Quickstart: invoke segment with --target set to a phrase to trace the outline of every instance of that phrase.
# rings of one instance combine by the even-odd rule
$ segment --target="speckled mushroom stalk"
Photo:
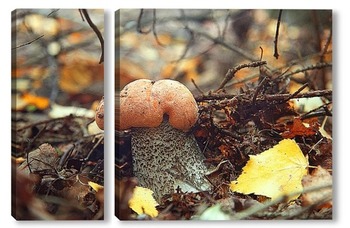
[[[163,195],[173,193],[178,186],[184,191],[205,191],[210,189],[210,183],[206,180],[205,175],[207,169],[203,162],[204,157],[193,135],[188,132],[198,119],[198,107],[191,93],[185,86],[178,82],[173,80],[164,80],[154,81],[143,79],[127,84],[120,93],[118,98],[119,102],[116,119],[116,129],[121,130],[131,129],[131,142],[133,161],[133,171],[139,182],[140,186],[146,187],[154,191],[154,196],[159,201]]]

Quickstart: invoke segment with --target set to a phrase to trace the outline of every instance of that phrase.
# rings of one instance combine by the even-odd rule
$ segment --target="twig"
[[[24,126],[15,130],[18,131],[16,132],[24,130],[28,128],[30,128],[34,126],[45,124],[57,121],[73,118],[72,119],[78,118],[76,119],[91,119],[91,118],[80,116],[75,116],[71,114],[71,115],[66,116],[53,119],[50,119],[41,121]]]
[[[331,67],[333,65],[330,63],[317,63],[316,65],[312,65],[305,68],[299,69],[295,71],[285,75],[282,75],[280,76],[283,80],[295,74],[311,70],[318,69],[322,69],[327,67]]]
[[[228,13],[226,16],[224,21],[225,21],[223,30],[222,31],[221,37],[224,39],[226,34],[227,29],[230,21],[231,15],[231,13]]]
[[[223,94],[214,94],[212,95],[208,95],[202,96],[204,95],[196,96],[195,98],[197,102],[200,102],[208,100],[218,100],[231,99],[237,97],[241,97],[245,95],[239,94],[241,95]],[[318,97],[327,96],[331,96],[332,94],[332,90],[315,90],[317,91],[312,91],[300,94],[294,95],[293,99],[303,98]],[[291,96],[289,95],[291,94],[265,94],[260,97],[260,100],[274,101],[283,101]]]
[[[184,22],[188,22],[186,20],[183,22],[184,28],[184,30],[189,32],[190,38],[186,45],[185,49],[184,50],[180,57],[175,61],[173,62],[180,62],[180,60],[184,59],[190,48],[194,43],[195,39],[194,41],[194,35],[193,31],[189,28],[188,24]],[[187,16],[184,11],[183,9],[180,10],[182,18],[186,18]]]
[[[43,35],[40,36],[30,41],[20,45],[12,48],[12,50],[23,47],[24,46],[29,45],[34,42],[38,40],[43,37],[45,36]]]
[[[316,57],[321,55],[320,51],[319,53],[315,53],[302,57],[301,58],[289,61],[289,63],[285,66],[274,69],[277,70],[281,70],[285,68],[286,67],[291,68],[289,67],[294,66],[301,62],[311,58]],[[234,81],[230,83],[229,83],[225,86],[232,86],[250,81],[260,76],[260,74],[254,74],[247,76],[240,80]],[[279,77],[281,77],[285,74],[283,74]],[[329,53],[328,50],[327,53]],[[295,74],[294,72],[293,74]],[[294,78],[293,80],[295,80]]]
[[[257,96],[263,87],[264,83],[265,85],[266,79],[268,77],[264,77],[261,81],[257,87],[253,97],[252,102],[254,104],[256,100]]]
[[[301,115],[300,116],[301,120],[302,120],[322,115],[323,116],[332,116],[332,112],[329,110],[327,106],[331,104],[332,104],[332,102],[328,102],[328,103],[322,105],[309,111],[308,112]],[[323,110],[323,111],[320,110],[324,109]]]
[[[295,95],[292,99],[304,98],[317,97],[327,96],[332,95],[332,90],[315,90],[317,91],[312,91],[300,94]],[[262,100],[272,101],[275,100],[284,100],[289,97],[290,97],[290,94],[268,94],[262,96]]]
[[[324,46],[323,50],[320,55],[322,60],[323,60],[323,56],[327,53],[329,45],[330,45],[332,38],[332,30],[331,28],[330,33],[325,45]]]
[[[308,83],[306,83],[302,85],[299,89],[289,96],[286,100],[287,101],[293,98],[302,91],[302,90],[308,86]]]
[[[277,60],[279,56],[278,51],[278,47],[277,49],[278,43],[278,39],[280,24],[282,12],[282,9],[281,11],[280,9],[277,23],[276,30],[276,31],[274,43],[275,44],[274,47],[274,55],[273,55]]]
[[[44,131],[46,127],[46,123],[45,126],[32,138],[34,139],[29,139],[28,137],[28,144],[25,150],[27,163],[28,165],[29,172],[32,173],[32,171],[30,165],[29,156],[30,150],[29,152],[30,147],[34,142]]]
[[[255,206],[253,206],[241,212],[236,213],[232,218],[233,220],[237,220],[246,219],[261,211],[265,210],[272,206],[285,201],[289,195],[290,196],[297,195],[306,193],[313,192],[325,189],[332,188],[332,184],[326,184],[326,185],[310,187],[309,188],[305,188],[301,191],[299,191],[293,192],[277,198],[277,199],[269,201],[269,202]],[[328,199],[331,200],[332,198]]]
[[[197,90],[203,95],[204,95],[204,93],[198,86],[195,82],[194,79],[191,78],[191,80]]]
[[[222,37],[216,38],[215,38],[211,36],[208,34],[201,32],[197,32],[196,34],[204,37],[212,41],[216,44],[218,44],[228,49],[241,55],[247,59],[251,61],[256,61],[257,59],[256,57],[247,52],[240,48],[236,46],[230,45],[224,42],[221,38]]]
[[[223,88],[226,84],[227,83],[233,78],[236,72],[244,68],[253,67],[258,67],[266,64],[268,62],[264,61],[257,61],[250,63],[246,64],[242,64],[237,66],[234,68],[229,69],[219,87],[216,91],[216,92]]]
[[[104,140],[104,137],[100,137],[96,144],[92,147],[88,154],[84,159],[84,161],[87,161],[90,157],[93,152],[97,147],[97,146],[101,144],[102,140]]]
[[[263,55],[264,52],[262,47],[260,45],[259,49],[260,47],[260,61],[262,61]]]
[[[101,48],[101,55],[99,63],[102,64],[100,63],[104,62],[104,41],[103,37],[101,33],[97,27],[92,21],[86,9],[79,9],[79,10],[83,15],[89,25],[93,30],[97,36],[100,42]]]
[[[185,57],[194,43],[195,43],[194,34],[196,32],[189,28],[188,24],[189,19],[187,22],[186,18],[188,17],[185,13],[183,9],[179,12],[181,12],[181,20],[179,21],[183,21],[184,28],[183,29],[189,33],[190,38],[189,38],[185,48],[183,52],[180,57],[176,60],[172,61],[177,63],[184,59],[195,58],[204,55],[212,49],[214,48],[215,44],[215,42],[212,44],[206,49],[193,56],[191,56]],[[185,23],[186,21],[187,23]]]
[[[142,16],[143,18],[144,9],[141,9],[140,12],[137,22],[137,31],[142,34],[147,34],[152,30],[150,29],[147,31],[142,31],[141,22]]]
[[[51,11],[47,16],[47,17],[51,17],[51,15],[52,15],[60,10],[61,9],[55,9]]]
[[[159,45],[163,47],[165,46],[165,45],[161,43],[157,34],[156,29],[156,9],[153,9],[153,17],[152,28],[153,34],[155,38],[155,39],[158,44]]]

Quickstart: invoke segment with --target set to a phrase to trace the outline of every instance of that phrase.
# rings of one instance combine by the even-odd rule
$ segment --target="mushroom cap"
[[[192,94],[187,87],[177,81],[168,79],[153,81],[146,79],[140,79],[132,82],[125,86],[116,98],[116,128],[119,130],[124,130],[135,127],[157,127],[162,123],[164,114],[168,115],[170,125],[175,128],[183,131],[187,131],[196,123],[198,116],[198,106]]]
[[[102,98],[100,102],[99,103],[99,104],[96,109],[95,117],[95,121],[98,127],[103,130],[104,128],[104,98]]]

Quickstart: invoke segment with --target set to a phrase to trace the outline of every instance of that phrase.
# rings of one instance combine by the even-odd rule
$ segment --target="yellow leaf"
[[[299,197],[300,194],[294,194],[297,192],[301,192],[303,188],[301,181],[303,176],[307,174],[308,161],[294,140],[288,139],[284,139],[272,148],[258,155],[252,156],[243,169],[243,171],[236,181],[231,182],[230,189],[233,191],[245,194],[249,194],[253,193],[257,195],[261,195],[269,197],[273,200],[284,195],[289,195],[288,201],[293,200]]]
[[[134,189],[133,195],[131,199],[129,201],[129,207],[138,214],[146,214],[152,217],[156,217],[158,215],[158,211],[155,208],[158,204],[152,195],[153,191],[147,188],[140,187],[136,186]]]
[[[90,181],[88,181],[88,185],[91,187],[97,192],[102,189],[104,188],[104,187],[94,182]]]

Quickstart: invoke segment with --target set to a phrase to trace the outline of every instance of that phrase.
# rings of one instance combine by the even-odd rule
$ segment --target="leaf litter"
[[[81,117],[75,117],[71,115],[65,117],[40,121],[23,125],[25,119],[16,123],[21,127],[16,128],[16,139],[13,143],[13,156],[18,158],[14,160],[12,169],[16,176],[14,183],[14,191],[16,191],[12,212],[15,217],[20,220],[45,219],[56,220],[103,219],[103,198],[101,189],[104,184],[104,157],[103,134],[99,133],[95,134],[89,134],[87,128],[92,119]],[[23,185],[27,187],[21,191]]]

